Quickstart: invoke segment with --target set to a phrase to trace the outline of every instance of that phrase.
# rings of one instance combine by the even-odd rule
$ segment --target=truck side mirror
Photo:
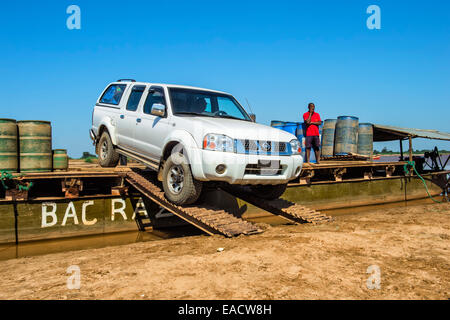
[[[252,121],[252,122],[256,122],[256,115],[254,114],[249,114],[250,118]]]
[[[152,105],[151,114],[155,116],[162,117],[164,117],[166,113],[166,107],[162,104],[161,104],[156,103]]]

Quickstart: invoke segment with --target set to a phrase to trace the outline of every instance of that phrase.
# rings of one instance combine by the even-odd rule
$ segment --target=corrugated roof
[[[437,130],[423,129],[406,128],[384,125],[374,124],[374,141],[389,141],[402,139],[406,139],[410,136],[413,138],[423,138],[430,139],[443,140],[450,141],[450,133],[442,132]]]

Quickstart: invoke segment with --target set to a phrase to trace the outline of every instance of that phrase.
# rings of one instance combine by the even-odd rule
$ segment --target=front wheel
[[[284,184],[280,185],[263,185],[251,186],[251,189],[254,194],[259,197],[267,200],[271,200],[278,199],[285,191],[287,187],[287,184]]]
[[[202,188],[202,182],[195,180],[185,156],[181,153],[174,153],[165,161],[163,169],[163,187],[166,197],[175,204],[180,205],[187,205],[196,202],[201,194]]]

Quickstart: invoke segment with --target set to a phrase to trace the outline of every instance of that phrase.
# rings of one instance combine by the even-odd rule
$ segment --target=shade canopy
[[[443,140],[450,141],[450,133],[447,133],[436,130],[419,129],[409,128],[405,128],[385,125],[373,124],[374,133],[373,131],[374,142],[401,140],[408,139],[411,135],[411,138],[423,138],[430,139]]]

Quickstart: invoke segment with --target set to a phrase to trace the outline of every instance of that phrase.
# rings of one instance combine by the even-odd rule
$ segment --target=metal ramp
[[[269,212],[282,217],[294,223],[307,223],[318,224],[333,221],[333,218],[325,214],[310,208],[283,199],[269,200],[265,200],[258,197],[247,191],[241,187],[235,187],[227,186],[222,188],[224,191],[253,205]]]
[[[191,206],[183,207],[175,205],[166,199],[162,190],[143,175],[142,171],[137,170],[126,173],[125,180],[143,195],[175,215],[207,233],[211,235],[216,234],[221,234],[227,237],[234,237],[242,234],[247,235],[262,233],[263,231],[251,223],[238,218],[227,212],[218,208],[202,206]]]

